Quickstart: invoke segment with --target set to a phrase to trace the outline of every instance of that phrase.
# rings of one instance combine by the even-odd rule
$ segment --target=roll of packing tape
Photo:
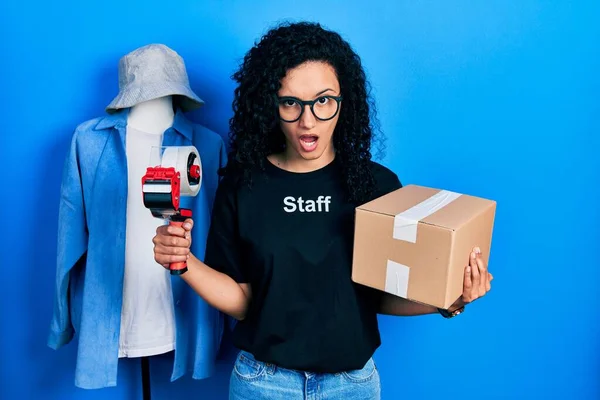
[[[180,173],[180,188],[181,196],[195,196],[200,190],[202,178],[202,173],[201,160],[198,152],[195,146],[174,146],[170,147],[166,147],[163,152],[161,164],[162,167],[172,167]],[[190,183],[190,169],[194,165],[198,166],[200,176],[195,183],[193,179]]]

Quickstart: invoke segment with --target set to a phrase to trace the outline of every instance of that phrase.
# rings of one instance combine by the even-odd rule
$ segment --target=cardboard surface
[[[383,291],[418,302],[446,309],[462,294],[464,269],[468,265],[470,252],[476,246],[481,247],[483,259],[488,262],[489,258],[496,205],[495,201],[467,195],[414,185],[409,185],[356,208],[355,237],[352,276],[353,281]]]

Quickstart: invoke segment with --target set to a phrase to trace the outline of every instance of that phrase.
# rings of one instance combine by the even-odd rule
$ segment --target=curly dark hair
[[[359,203],[368,200],[374,189],[375,183],[369,163],[371,159],[371,148],[376,139],[375,130],[376,122],[374,105],[369,93],[369,85],[359,57],[348,43],[337,33],[325,29],[318,23],[301,22],[282,24],[270,30],[245,56],[239,69],[232,77],[238,84],[234,94],[233,108],[234,114],[230,120],[230,152],[227,170],[242,171],[246,182],[251,183],[252,171],[258,168],[263,171],[267,155],[285,150],[285,138],[280,128],[276,95],[280,87],[280,82],[285,76],[287,71],[307,61],[322,61],[332,66],[336,72],[343,97],[343,105],[333,136],[334,149],[342,167],[348,200]]]

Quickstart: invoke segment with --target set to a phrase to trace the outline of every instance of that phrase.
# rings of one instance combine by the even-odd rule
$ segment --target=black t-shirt
[[[380,344],[377,316],[379,292],[351,281],[355,205],[345,201],[342,176],[337,159],[325,167],[309,173],[294,173],[283,170],[266,161],[266,171],[257,176],[253,175],[252,188],[238,184],[235,176],[225,176],[218,187],[214,206],[205,259],[207,265],[230,276],[238,283],[250,283],[253,296],[245,319],[236,324],[233,334],[234,345],[253,354],[257,359],[291,369],[329,373],[362,368]],[[375,162],[370,162],[377,184],[375,198],[401,187],[398,177],[390,170]]]

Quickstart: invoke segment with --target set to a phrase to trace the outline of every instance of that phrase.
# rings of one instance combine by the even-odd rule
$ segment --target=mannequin
[[[153,216],[143,203],[141,181],[150,163],[155,161],[153,147],[195,145],[202,159],[202,194],[187,200],[196,215],[192,251],[199,256],[203,255],[210,219],[211,209],[219,179],[218,171],[228,163],[225,145],[220,135],[188,119],[184,114],[205,104],[190,87],[184,61],[175,51],[162,44],[149,44],[124,55],[119,62],[119,91],[106,108],[106,114],[80,123],[74,130],[63,168],[59,202],[56,270],[54,304],[47,342],[50,348],[59,349],[75,339],[78,345],[75,369],[75,385],[86,390],[116,386],[120,360],[127,358],[141,361],[144,398],[149,398],[149,357],[167,355],[164,359],[172,365],[170,378],[172,382],[191,372],[192,379],[203,379],[212,376],[223,329],[223,316],[199,297],[180,278],[174,278],[154,260],[152,239],[158,226],[166,222]]]
[[[169,352],[175,350],[175,321],[170,277],[167,271],[153,267],[152,236],[162,221],[152,216],[144,206],[141,197],[141,178],[149,164],[152,148],[161,146],[164,132],[173,125],[174,117],[172,96],[164,96],[137,104],[131,107],[128,114],[125,138],[128,172],[127,221],[126,225],[125,266],[123,286],[123,297],[119,343],[119,358],[127,357],[132,358],[142,357],[142,383],[144,399],[150,399],[150,377],[148,357]]]

